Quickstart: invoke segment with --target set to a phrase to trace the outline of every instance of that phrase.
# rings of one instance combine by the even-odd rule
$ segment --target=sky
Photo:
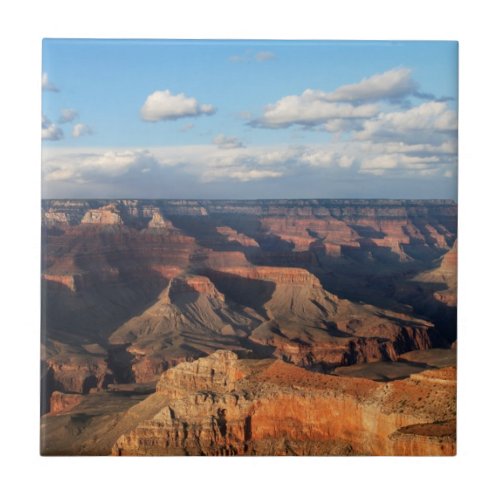
[[[456,198],[457,158],[457,44],[453,42],[358,42],[99,40],[44,39],[43,46],[42,91],[42,194],[44,198],[181,198],[200,199],[319,198]]]

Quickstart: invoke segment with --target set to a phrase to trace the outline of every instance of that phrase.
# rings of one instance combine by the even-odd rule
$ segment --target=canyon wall
[[[227,348],[244,357],[281,359],[308,369],[330,374],[338,366],[377,361],[389,361],[410,350],[449,346],[457,338],[453,328],[454,302],[435,270],[446,268],[446,283],[451,283],[456,275],[453,259],[456,237],[456,203],[444,200],[45,200],[42,204],[42,311],[43,375],[47,390],[46,410],[52,391],[84,394],[94,388],[105,389],[109,383],[153,382],[168,368]],[[430,286],[416,288],[414,278],[424,274]],[[446,316],[435,304],[447,303]]]
[[[439,369],[421,373],[405,380],[386,383],[317,374],[279,361],[261,361],[239,360],[235,354],[227,351],[218,351],[208,357],[191,363],[183,363],[165,372],[157,386],[157,393],[165,398],[165,406],[152,419],[142,422],[133,430],[120,437],[112,448],[113,455],[265,455],[352,454],[375,455],[453,455],[455,451],[454,425],[455,413],[455,373],[453,369]]]

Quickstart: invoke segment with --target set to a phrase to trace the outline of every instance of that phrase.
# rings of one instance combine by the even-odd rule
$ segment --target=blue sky
[[[43,42],[42,96],[43,197],[164,197],[187,198],[331,197],[454,198],[456,179],[457,44],[450,42],[381,42],[159,41],[79,40],[48,39]]]

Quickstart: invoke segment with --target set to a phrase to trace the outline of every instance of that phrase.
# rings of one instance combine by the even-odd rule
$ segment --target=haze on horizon
[[[457,44],[452,42],[377,42],[153,41],[81,40],[46,39],[43,46],[42,103],[42,198],[99,198],[260,199],[333,198],[456,199],[457,153]]]

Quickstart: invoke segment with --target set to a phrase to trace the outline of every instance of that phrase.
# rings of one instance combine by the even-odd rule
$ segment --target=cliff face
[[[379,360],[390,361],[409,350],[448,346],[454,339],[453,332],[442,335],[441,326],[435,323],[444,316],[428,302],[422,301],[417,315],[412,294],[394,285],[407,282],[419,273],[431,271],[441,258],[451,280],[454,267],[448,265],[456,235],[456,205],[447,201],[327,200],[204,201],[188,200],[53,200],[42,203],[42,279],[44,364],[48,390],[83,394],[112,383],[155,382],[166,369],[225,348],[248,357],[281,359],[312,370],[330,373],[338,366]]]
[[[418,275],[414,280],[429,283],[443,285],[440,290],[434,292],[433,297],[439,302],[447,306],[456,307],[457,301],[457,244],[456,240],[451,249],[447,251],[441,259],[438,266],[432,270]]]
[[[72,409],[82,402],[83,397],[79,394],[65,394],[58,391],[54,391],[51,396],[50,401],[50,414],[54,415],[70,411]]]
[[[218,351],[208,357],[192,363],[184,363],[165,372],[157,386],[157,393],[165,398],[165,406],[152,418],[141,423],[133,430],[120,437],[112,448],[113,455],[211,455],[276,454],[280,455],[335,454],[403,455],[451,455],[455,453],[454,422],[455,373],[453,369],[434,370],[413,376],[406,380],[384,384],[366,380],[329,376],[310,372],[279,361],[262,361],[240,360],[232,352]]]
[[[237,297],[244,295],[244,291],[233,292],[231,285],[236,280],[230,281],[235,276],[245,279],[240,287],[248,287],[247,283],[271,283],[268,296],[261,302],[266,318],[252,332],[249,338],[255,343],[273,347],[275,356],[302,366],[320,368],[324,371],[339,365],[389,359],[395,360],[400,353],[408,350],[429,348],[432,344],[432,323],[365,305],[354,304],[326,291],[316,276],[300,268],[259,267],[230,267],[222,269],[224,278],[219,274],[217,279],[223,283],[228,294]]]
[[[224,296],[207,277],[192,275],[173,278],[154,304],[139,315],[128,320],[111,334],[109,340],[110,344],[128,346],[127,350],[133,357],[130,362],[134,381],[141,383],[154,380],[168,367],[183,361],[206,355],[220,348],[229,348],[235,350],[243,350],[242,342],[259,323],[262,319],[256,312],[248,311],[235,304],[230,307],[226,302]]]
[[[54,404],[58,407],[63,407],[64,393],[88,394],[93,388],[103,389],[113,381],[113,374],[108,363],[106,351],[99,346],[90,344],[77,347],[55,341],[49,340],[42,348],[42,375],[43,379],[42,404],[47,410],[53,411]],[[59,392],[58,400],[53,401],[50,394]]]
[[[96,209],[92,209],[86,212],[81,221],[81,224],[88,224],[111,225],[122,225],[123,221],[115,204],[110,204],[103,207]]]
[[[254,239],[247,236],[245,234],[239,233],[230,227],[226,226],[216,227],[216,231],[227,239],[228,242],[233,242],[238,244],[244,247],[258,247],[259,245]]]

